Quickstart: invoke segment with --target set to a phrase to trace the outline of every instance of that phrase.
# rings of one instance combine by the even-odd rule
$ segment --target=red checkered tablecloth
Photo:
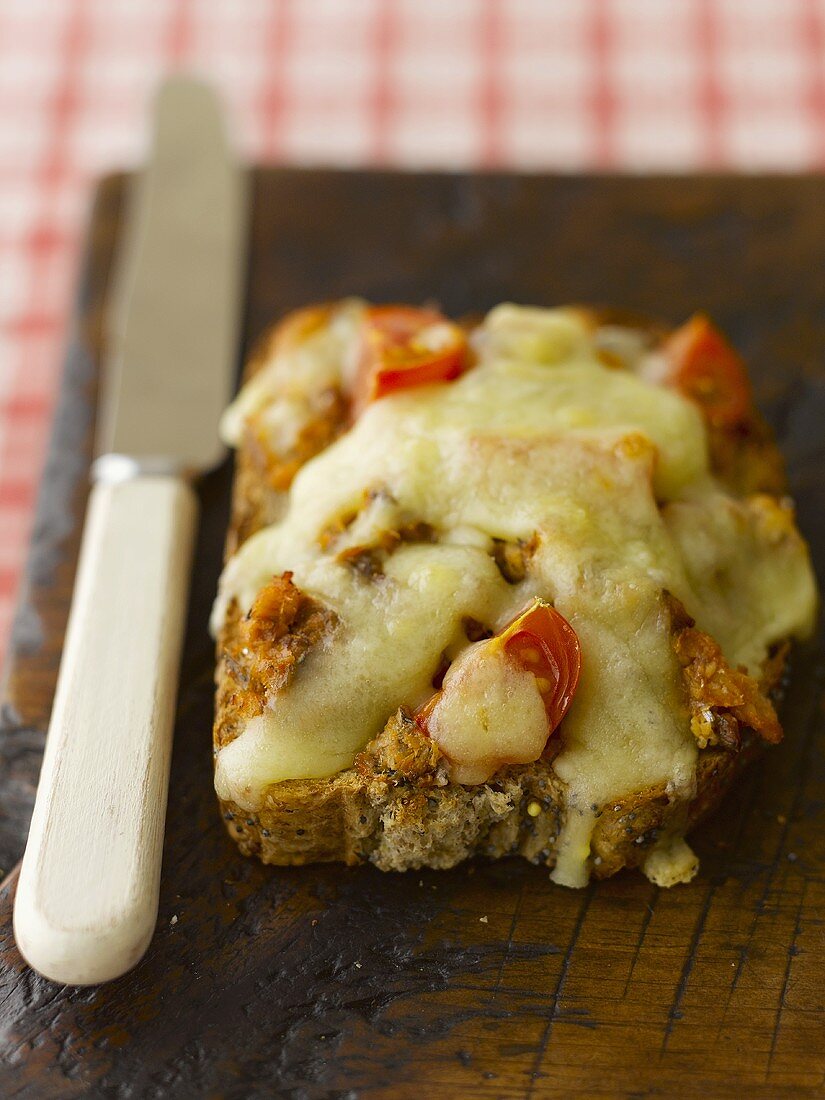
[[[138,162],[145,143],[147,101],[161,74],[181,67],[209,75],[223,91],[242,151],[251,159],[281,163],[551,169],[687,170],[710,167],[797,170],[825,167],[825,0],[2,0],[0,7],[0,663],[24,557],[61,359],[64,325],[92,181],[104,171]]]

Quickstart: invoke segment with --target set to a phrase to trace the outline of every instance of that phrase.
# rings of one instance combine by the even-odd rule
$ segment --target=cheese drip
[[[558,734],[563,746],[553,766],[567,786],[567,823],[559,840],[555,879],[571,886],[585,883],[595,808],[639,789],[663,785],[676,796],[690,797],[695,780],[696,750],[683,703],[681,674],[673,653],[662,589],[672,592],[719,642],[728,660],[755,672],[773,642],[809,630],[816,597],[804,543],[792,530],[779,540],[766,528],[759,509],[726,493],[709,474],[706,429],[697,408],[678,394],[602,364],[587,325],[573,310],[535,310],[503,305],[491,313],[475,338],[479,364],[454,383],[423,387],[374,402],[343,437],[303,467],[292,485],[284,519],[250,538],[224,569],[212,624],[218,630],[232,600],[245,612],[271,576],[291,569],[296,585],[335,610],[340,622],[333,644],[311,652],[286,690],[217,755],[216,786],[221,797],[254,811],[269,785],[283,780],[326,777],[344,769],[400,705],[420,706],[432,692],[432,678],[445,651],[453,657],[469,644],[461,624],[467,616],[499,631],[537,595],[552,602],[578,632],[584,665],[577,694]],[[367,492],[393,501],[399,512],[431,526],[436,541],[403,544],[387,557],[383,575],[367,578],[336,558],[336,545],[323,549],[318,536],[361,507]],[[535,549],[523,581],[506,582],[491,555],[493,539],[534,541]]]

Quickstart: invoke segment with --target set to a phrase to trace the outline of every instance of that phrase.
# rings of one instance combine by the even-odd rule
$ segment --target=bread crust
[[[282,781],[269,786],[259,809],[251,813],[231,801],[219,799],[227,830],[242,852],[275,866],[337,861],[353,864],[369,861],[382,870],[397,871],[423,867],[448,868],[472,856],[496,858],[515,854],[552,868],[565,811],[565,789],[548,760],[503,768],[487,783],[468,788],[450,781],[437,749],[402,709],[359,756],[353,766],[329,778]],[[695,794],[690,802],[671,797],[663,786],[639,791],[601,810],[591,840],[591,875],[600,879],[641,864],[663,831],[690,829],[714,810],[736,777],[761,750],[761,742],[745,729],[738,753],[712,745],[699,750]],[[252,534],[282,516],[286,493],[273,487],[254,445],[245,439],[237,451],[227,558]],[[721,466],[716,472],[737,492],[780,492],[784,486],[782,459],[763,420],[755,416],[752,429],[737,440],[718,440],[712,449]],[[217,641],[215,750],[235,737],[240,727],[238,684],[229,671],[227,657],[239,644],[241,626],[237,615],[229,615]],[[328,317],[334,305],[324,304],[295,312],[267,332],[245,367],[244,381],[252,377],[275,352],[286,348]],[[616,311],[584,311],[596,323],[625,323],[642,329],[639,317],[627,318]],[[667,330],[648,322],[643,327],[655,339]],[[343,416],[319,449],[347,425]]]

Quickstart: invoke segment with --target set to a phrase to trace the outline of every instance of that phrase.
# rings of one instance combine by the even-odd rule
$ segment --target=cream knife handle
[[[146,951],[156,923],[175,703],[197,503],[191,487],[178,478],[138,476],[126,481],[93,486],[83,537],[77,577],[32,822],[19,877],[14,914],[15,938],[25,960],[48,979],[67,984],[92,984],[115,978],[133,966]]]

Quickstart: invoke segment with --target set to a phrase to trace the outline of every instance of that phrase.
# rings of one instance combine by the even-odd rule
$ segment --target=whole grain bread
[[[219,802],[228,832],[243,853],[280,866],[339,860],[351,864],[368,861],[385,871],[400,871],[419,867],[448,868],[471,856],[496,858],[515,854],[552,868],[566,804],[564,785],[553,770],[551,758],[503,768],[489,782],[468,788],[450,781],[439,751],[404,710],[399,711],[349,768],[329,778],[284,781],[270,785],[258,810],[249,813],[230,800]],[[712,811],[741,770],[761,751],[761,741],[746,729],[737,750],[711,744],[699,751],[696,792],[690,803],[672,798],[664,787],[644,789],[601,810],[591,842],[591,874],[600,879],[641,863],[663,831],[684,832]],[[289,471],[273,467],[254,440],[246,439],[237,452],[230,527],[225,548],[229,557],[251,534],[282,516]],[[764,422],[756,415],[748,430],[735,439],[723,433],[710,441],[718,475],[738,492],[781,492],[784,485],[782,459]],[[231,656],[243,642],[240,616],[229,614],[217,642],[215,750],[237,736],[244,716],[243,692],[233,671]],[[322,305],[294,313],[267,332],[246,366],[245,379],[251,378],[275,352],[300,339],[328,316],[332,306]],[[328,421],[298,456],[289,456],[295,469],[346,428],[346,410],[341,403],[331,399]],[[588,312],[595,322],[628,323],[626,316],[612,312]],[[782,648],[771,665],[771,686],[782,677],[786,649]],[[645,326],[652,338],[659,338],[664,329],[652,324]],[[643,329],[638,319],[632,318],[633,327]]]

